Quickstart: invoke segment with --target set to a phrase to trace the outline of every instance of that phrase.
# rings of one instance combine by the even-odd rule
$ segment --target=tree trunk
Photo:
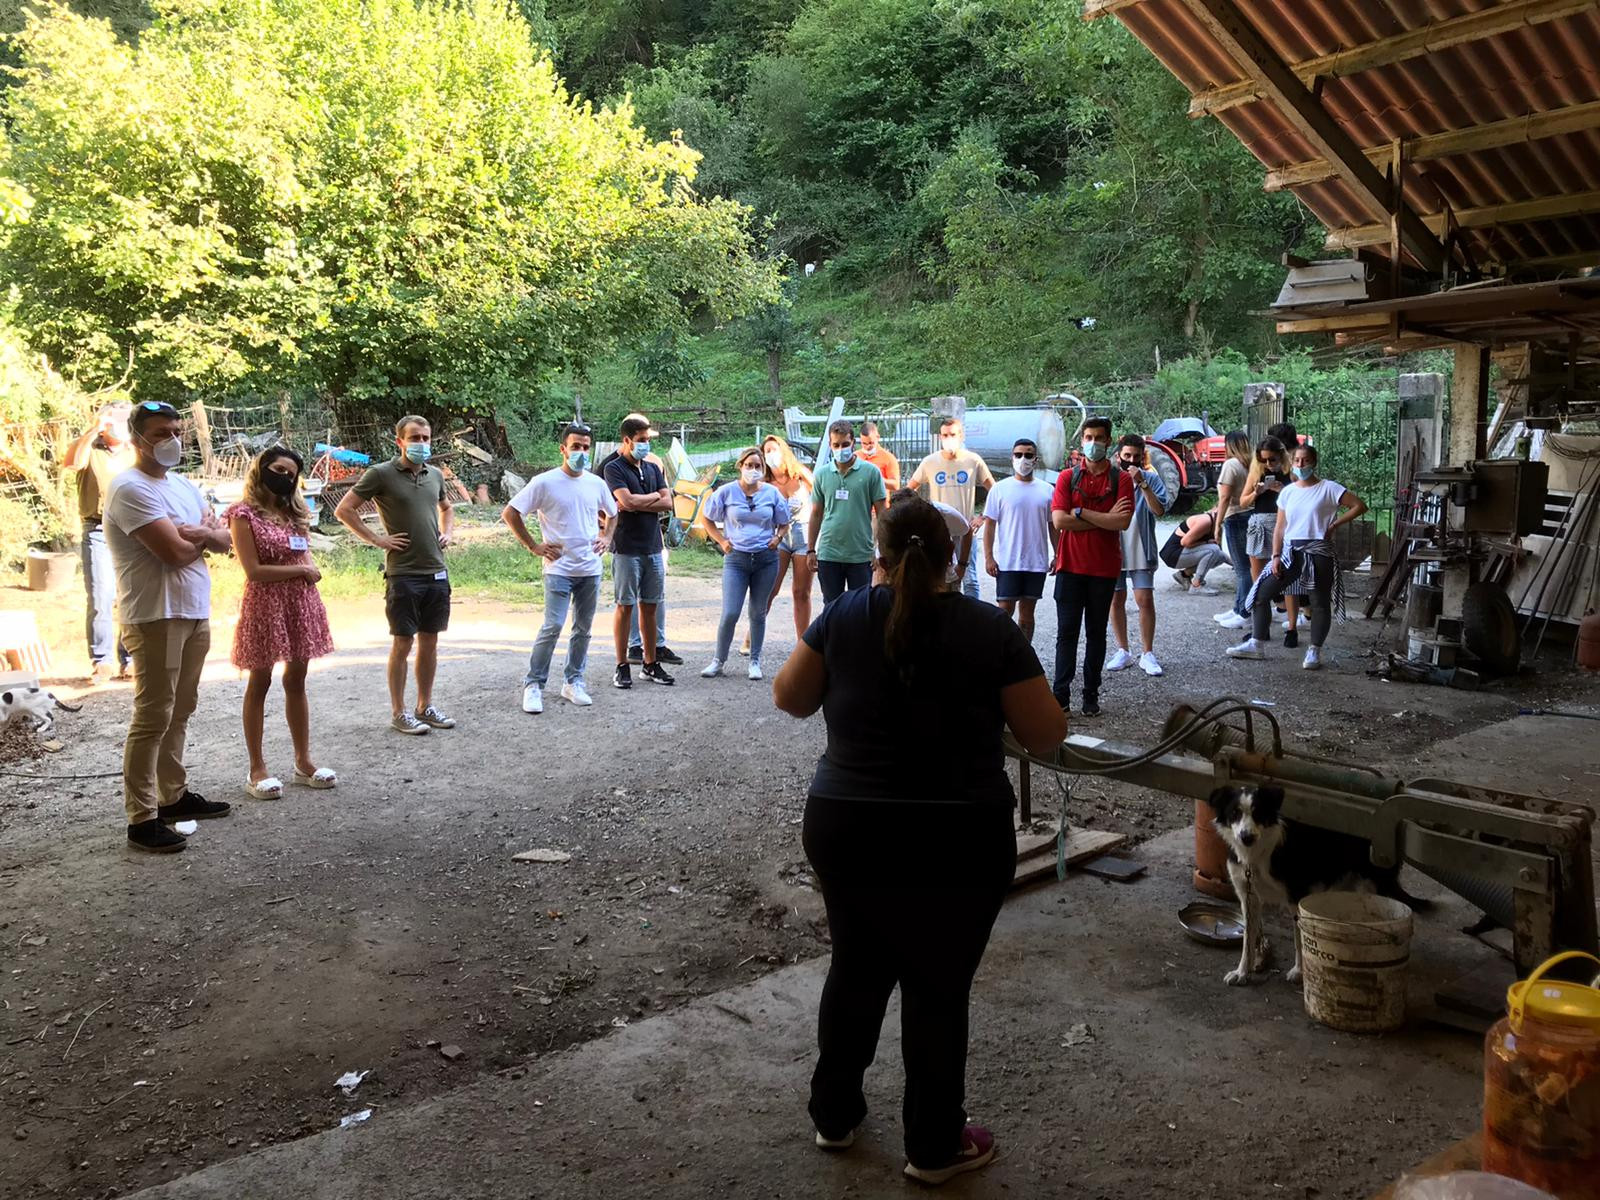
[[[766,351],[768,380],[774,402],[781,407],[781,367],[782,351],[775,348],[770,348]]]
[[[1197,324],[1197,316],[1199,305],[1199,297],[1192,297],[1187,304],[1183,321],[1183,333],[1186,340],[1192,340],[1195,335]]]

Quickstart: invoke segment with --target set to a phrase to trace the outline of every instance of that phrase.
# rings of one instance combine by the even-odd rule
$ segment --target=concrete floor
[[[1475,1128],[1479,1112],[1480,1047],[1476,1038],[1415,1023],[1401,1034],[1380,1037],[1343,1035],[1311,1023],[1281,972],[1246,990],[1221,984],[1235,952],[1196,944],[1181,933],[1174,914],[1189,899],[1192,838],[1178,831],[1137,850],[1151,871],[1129,885],[1077,875],[1020,893],[1003,912],[975,990],[968,1102],[972,1116],[996,1130],[1002,1157],[989,1171],[949,1186],[951,1194],[1104,1197],[1274,1196],[1367,1198],[1406,1167]],[[868,1131],[851,1152],[833,1157],[813,1149],[804,1106],[824,959],[790,968],[409,1109],[374,1112],[369,1122],[240,1157],[140,1195],[147,1200],[253,1197],[393,1198],[705,1196],[890,1196],[916,1190],[901,1173],[897,1017],[892,1009],[879,1062],[870,1074]],[[1419,920],[1411,983],[1414,1006],[1430,996],[1435,982],[1495,956],[1456,931],[1472,914],[1452,900]],[[1066,1047],[1062,1034],[1078,1022],[1090,1026],[1093,1043]]]

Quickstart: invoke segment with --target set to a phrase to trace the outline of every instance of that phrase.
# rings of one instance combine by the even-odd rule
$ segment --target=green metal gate
[[[1290,418],[1299,434],[1307,438],[1319,451],[1318,475],[1341,483],[1366,502],[1378,532],[1392,533],[1396,499],[1399,398],[1392,390],[1363,396],[1289,396]]]

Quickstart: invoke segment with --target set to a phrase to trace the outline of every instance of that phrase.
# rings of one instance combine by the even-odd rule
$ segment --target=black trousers
[[[1007,805],[940,802],[841,801],[810,796],[805,813],[802,838],[825,902],[832,941],[832,958],[817,1017],[819,1055],[812,1081],[809,1109],[815,1128],[826,1137],[840,1138],[865,1118],[863,1076],[874,1059],[887,1003],[896,984],[900,985],[905,1083],[903,1117],[906,1157],[914,1165],[928,1169],[945,1165],[959,1152],[966,1118],[964,1103],[970,987],[1015,870],[1016,848],[1011,809]]]
[[[1063,710],[1070,707],[1072,683],[1076,673],[1079,638],[1082,629],[1085,646],[1083,692],[1085,701],[1098,700],[1106,654],[1107,626],[1113,597],[1119,581],[1117,577],[1106,578],[1062,572],[1056,576],[1055,595],[1057,622],[1056,660],[1052,691]]]

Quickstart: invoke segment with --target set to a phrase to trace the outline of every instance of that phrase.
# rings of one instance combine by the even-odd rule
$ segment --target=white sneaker
[[[1214,614],[1212,619],[1217,623],[1221,624],[1227,621],[1236,615],[1231,608]]]
[[[752,658],[749,666],[748,677],[750,680],[755,681],[763,679],[763,673],[761,663],[759,659]]]
[[[1206,583],[1196,581],[1188,589],[1189,594],[1210,597],[1220,595],[1220,590]]]
[[[719,660],[714,659],[700,672],[701,678],[712,678],[720,676],[723,671],[723,663]]]
[[[1105,663],[1104,670],[1109,671],[1116,671],[1124,669],[1130,666],[1136,661],[1127,649],[1118,648],[1109,660]]]
[[[1307,648],[1302,667],[1307,670],[1319,670],[1322,664],[1319,647],[1311,646]]]
[[[522,697],[522,710],[529,714],[539,714],[543,712],[542,688],[537,684],[530,684],[525,686]]]
[[[1174,571],[1171,575],[1174,589],[1180,592],[1188,592],[1192,585],[1192,577],[1187,571]]]
[[[561,693],[562,698],[577,706],[591,706],[593,701],[582,679],[564,683]]]
[[[1228,647],[1225,651],[1226,655],[1233,658],[1250,659],[1264,659],[1266,655],[1263,645],[1252,637],[1237,645]]]
[[[1308,623],[1303,614],[1297,614],[1297,621],[1292,621],[1286,617],[1282,623],[1282,627],[1286,632],[1305,627]]]
[[[1153,652],[1143,652],[1137,662],[1141,668],[1148,676],[1157,677],[1164,675],[1164,671]]]
[[[1226,618],[1217,620],[1223,628],[1236,630],[1250,628],[1252,621],[1235,613],[1230,612]]]

